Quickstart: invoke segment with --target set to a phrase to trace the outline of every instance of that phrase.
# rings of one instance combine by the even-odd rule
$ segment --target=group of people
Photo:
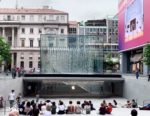
[[[50,100],[46,100],[45,102],[40,101],[39,103],[39,96],[36,96],[36,101],[32,100],[33,101],[22,101],[21,98],[22,98],[20,93],[16,98],[15,93],[15,92],[16,91],[12,90],[8,97],[8,99],[10,103],[10,108],[13,108],[16,101],[17,105],[17,108],[19,112],[19,114],[26,115],[34,116],[38,116],[40,113],[43,116],[48,116],[52,114],[83,114],[81,113],[87,114],[91,114],[91,111],[95,109],[92,102],[90,101],[85,101],[82,103],[79,101],[76,102],[76,105],[73,104],[73,101],[69,101],[69,105],[67,106],[65,105],[63,101],[60,100],[57,106],[55,102],[51,102]],[[107,114],[111,114],[113,108],[117,108],[118,106],[117,101],[115,100],[113,100],[113,103],[108,103],[108,105],[104,99],[103,101],[100,105],[99,110],[99,114],[103,115]],[[133,98],[132,102],[128,100],[127,103],[122,107],[129,108],[136,108],[138,107],[137,103]],[[10,116],[12,116],[13,112],[17,113],[13,109],[10,113]],[[143,110],[145,108],[144,106]]]
[[[90,113],[94,110],[97,110],[93,107],[93,103],[90,101],[85,101],[82,103],[79,101],[78,101],[75,103],[72,102],[74,101],[69,101],[68,105],[66,106],[63,101],[59,100],[58,105],[56,105],[56,102],[48,100],[44,101],[40,101],[40,102],[32,100],[31,101],[25,100],[27,101],[18,102],[18,112],[17,114],[17,110],[13,110],[9,113],[10,115],[8,116],[19,116],[19,114],[23,115],[34,116],[50,116],[56,114],[61,114],[59,115],[66,114],[92,114]],[[100,115],[111,114],[113,109],[117,107],[117,102],[114,100],[113,102],[115,103],[108,103],[108,105],[104,99],[103,101],[100,105],[99,109],[99,113]],[[137,112],[135,109],[131,111],[131,116],[137,116]],[[16,115],[11,115],[14,114]]]
[[[115,106],[114,106],[110,103],[107,104],[105,100],[102,101],[104,102],[102,102],[100,107],[99,110],[99,114],[103,115],[107,114],[111,114],[113,106],[115,109]]]
[[[133,99],[131,100],[133,101],[127,100],[126,104],[121,107],[128,108],[138,108],[138,106],[137,102]]]
[[[92,110],[95,110],[91,101],[84,101],[81,105],[81,102],[79,101],[76,102],[76,105],[73,104],[73,101],[69,101],[69,105],[67,106],[65,105],[63,101],[59,100],[59,102],[57,106],[56,103],[49,100],[47,100],[44,102],[40,101],[39,103],[34,101],[34,100],[30,101],[24,101],[18,105],[19,113],[19,114],[26,115],[34,116],[38,116],[39,114],[43,116],[50,116],[52,114],[80,114],[84,113],[86,114],[90,114]]]
[[[18,74],[18,77],[24,76],[22,75],[26,72],[25,71],[23,67],[20,67],[20,68],[15,66],[11,69],[12,77],[14,80]]]
[[[92,114],[90,113],[94,110],[96,110],[93,105],[92,101],[85,101],[82,103],[79,101],[78,101],[75,103],[72,102],[74,101],[69,101],[68,105],[66,106],[62,100],[59,100],[59,102],[57,106],[56,103],[49,100],[43,101],[45,102],[41,101],[39,103],[39,96],[38,99],[29,101],[28,100],[24,101],[22,101],[21,93],[20,95],[19,93],[17,97],[15,96],[15,92],[16,91],[12,90],[8,97],[8,99],[10,103],[10,108],[13,110],[9,113],[10,115],[8,116],[19,116],[19,114],[25,115],[36,116],[40,116],[38,115],[45,116],[49,116],[53,114]],[[116,100],[113,100],[113,103],[107,103],[104,99],[103,101],[100,105],[99,110],[98,110],[100,115],[111,114],[113,109],[118,107],[118,104]],[[122,107],[129,108],[136,108],[138,107],[137,103],[133,98],[132,102],[128,100],[126,104]],[[132,116],[136,116],[137,112],[136,111],[132,111],[131,114]],[[14,104],[16,101],[16,108],[17,110],[14,110]],[[18,112],[16,111],[18,110]]]

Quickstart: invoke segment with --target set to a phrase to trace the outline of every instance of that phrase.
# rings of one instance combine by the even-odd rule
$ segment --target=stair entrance
[[[32,79],[34,80],[28,79],[24,79],[23,84],[23,93],[25,97],[32,97],[37,95],[35,94],[39,94],[41,98],[42,96],[43,98],[46,97],[119,97],[117,96],[122,97],[123,81],[109,80],[88,80],[66,80],[60,79],[62,80],[48,79],[40,79],[42,80],[36,79]]]

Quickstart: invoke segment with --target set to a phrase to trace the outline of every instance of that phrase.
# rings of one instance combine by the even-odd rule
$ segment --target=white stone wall
[[[37,70],[38,68],[38,61],[40,61],[39,56],[40,58],[40,52],[38,51],[23,51],[25,52],[21,51],[23,52],[17,52],[17,67],[20,67],[20,62],[23,61],[24,61],[24,67],[27,72],[34,68]],[[29,61],[32,61],[33,63],[33,67],[31,68],[29,68]],[[24,57],[24,59],[21,59],[21,57]],[[32,57],[32,59],[29,59],[29,57]]]
[[[39,29],[43,29],[43,27],[41,26],[36,26],[32,25],[34,26],[28,25],[24,25],[26,26],[20,26],[19,30],[18,31],[18,43],[19,43],[18,47],[22,46],[21,45],[21,39],[25,39],[25,47],[30,47],[30,39],[33,39],[33,47],[38,47],[38,41],[40,38],[40,33],[38,33]],[[34,31],[35,32],[31,34],[30,31],[30,30],[32,27]],[[23,27],[25,29],[25,33],[24,34],[21,32],[22,30]]]
[[[59,23],[57,22],[62,23],[68,23],[68,15],[66,14],[31,14],[27,13],[29,14],[0,14],[0,21],[7,21],[8,19],[8,15],[10,16],[10,20],[13,21],[21,21],[23,23],[28,22],[33,23],[37,22],[35,23],[48,22],[52,22],[53,24],[53,22],[57,23],[55,22]],[[22,19],[22,16],[25,16],[25,20]]]
[[[137,100],[137,101],[139,105],[143,105],[144,100],[149,100],[149,104],[150,102],[150,91],[149,93],[150,87],[150,80],[148,83],[148,76],[142,76],[140,75],[139,79],[136,79],[136,76],[132,74],[133,75],[123,75],[124,80],[125,78],[123,93],[124,95],[122,96],[130,100],[134,99]]]
[[[11,90],[15,90],[16,97],[19,93],[22,93],[23,91],[23,87],[22,89],[23,83],[22,78],[18,78],[16,79],[1,79],[0,84],[0,89],[1,87],[0,91],[0,95],[4,97],[4,101],[5,99],[8,103],[7,99],[8,101],[8,96],[11,91]],[[7,78],[6,76],[5,78]]]

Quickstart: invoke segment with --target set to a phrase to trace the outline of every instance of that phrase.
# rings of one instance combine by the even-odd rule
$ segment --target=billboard
[[[118,13],[119,21],[119,28],[118,26],[119,34],[119,49],[120,51],[124,51],[130,49],[143,45],[149,41],[149,34],[148,30],[150,30],[150,24],[148,23],[150,19],[150,16],[148,14],[150,10],[150,1],[148,0],[122,0],[119,4],[119,15]]]

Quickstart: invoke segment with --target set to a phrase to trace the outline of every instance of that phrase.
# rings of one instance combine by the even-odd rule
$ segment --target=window
[[[19,58],[23,60],[24,58],[24,56],[22,56]]]
[[[61,29],[61,34],[64,34],[64,29]]]
[[[46,16],[44,16],[44,21],[46,21]]]
[[[23,60],[24,58],[24,54],[25,53],[21,52],[21,55],[20,59]]]
[[[76,28],[69,28],[69,34],[76,34],[77,32]]]
[[[25,47],[25,39],[22,39],[21,42],[21,47]]]
[[[11,16],[9,15],[7,15],[7,20],[10,21],[11,21]]]
[[[20,20],[20,16],[17,16],[17,20],[19,21]]]
[[[11,47],[12,45],[12,37],[8,37],[8,43]]]
[[[25,21],[25,15],[22,15],[21,17],[22,21]]]
[[[112,42],[110,37],[108,40],[108,43],[111,43]]]
[[[59,16],[56,16],[56,20],[59,21]]]
[[[30,55],[29,60],[32,60],[34,58],[31,56]]]
[[[43,33],[42,32],[42,28],[39,28],[39,34]]]
[[[20,63],[20,67],[24,67],[24,61],[21,61]]]
[[[39,15],[39,19],[37,20],[42,21],[42,15]]]
[[[54,16],[53,15],[49,15],[49,20],[54,20]]]
[[[33,39],[30,39],[30,47],[33,47]]]
[[[33,28],[30,28],[30,34],[33,34],[34,32]]]
[[[111,32],[111,29],[109,29],[109,32]]]
[[[22,28],[21,31],[22,34],[25,34],[25,28]]]
[[[30,15],[30,21],[34,21],[34,16],[32,15]]]
[[[106,29],[103,29],[103,32],[106,32]]]
[[[65,20],[65,16],[62,15],[61,18],[62,22],[63,21]]]
[[[32,68],[33,66],[33,62],[31,61],[29,61],[29,68]]]
[[[53,47],[53,43],[49,43],[49,47]]]

